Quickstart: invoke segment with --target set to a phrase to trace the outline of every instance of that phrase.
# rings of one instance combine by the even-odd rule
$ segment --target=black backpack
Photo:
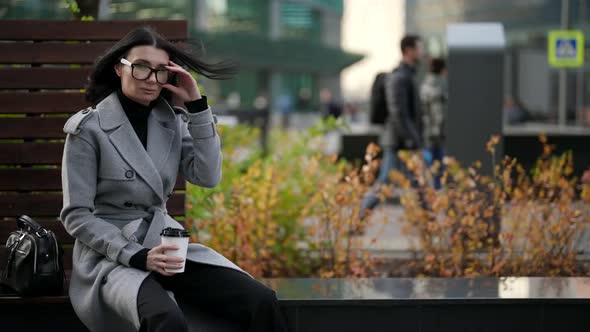
[[[376,76],[371,89],[370,108],[370,122],[373,124],[384,124],[388,115],[386,98],[385,91],[385,80],[388,74],[389,73],[381,72]]]

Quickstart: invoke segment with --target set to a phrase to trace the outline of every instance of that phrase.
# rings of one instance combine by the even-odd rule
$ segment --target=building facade
[[[503,24],[506,33],[507,47],[504,90],[505,90],[505,123],[510,126],[537,125],[541,128],[558,124],[558,84],[559,70],[550,67],[548,63],[547,48],[547,35],[550,30],[561,29],[564,17],[567,21],[567,28],[583,30],[586,36],[590,31],[587,23],[590,16],[589,8],[584,0],[567,0],[567,9],[563,12],[563,2],[554,0],[406,0],[406,31],[422,35],[427,49],[432,56],[446,56],[446,27],[449,23],[470,22],[499,22]],[[567,70],[567,95],[566,99],[567,127],[590,127],[590,85],[586,83],[590,77],[587,65],[580,69]]]
[[[80,7],[87,3],[93,3],[98,10],[95,16],[99,19],[184,19],[189,22],[190,36],[203,46],[208,58],[212,61],[231,59],[239,63],[241,68],[240,74],[232,80],[220,81],[200,80],[212,101],[222,107],[242,109],[262,108],[267,105],[274,109],[280,108],[280,98],[290,100],[293,111],[316,111],[320,109],[319,91],[323,88],[330,89],[336,97],[340,96],[340,71],[361,59],[361,55],[344,51],[340,45],[340,26],[343,9],[343,0],[116,0],[96,0],[92,1],[78,0]],[[66,4],[73,1],[55,0],[0,0],[0,19],[69,19],[73,17]]]

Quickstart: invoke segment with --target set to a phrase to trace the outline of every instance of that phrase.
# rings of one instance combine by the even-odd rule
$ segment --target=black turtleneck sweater
[[[126,115],[128,118],[134,130],[146,150],[147,148],[148,122],[148,118],[154,105],[156,104],[157,100],[152,101],[149,105],[145,105],[135,102],[124,95],[120,88],[117,92],[118,97]],[[147,255],[150,249],[148,248],[144,248],[131,257],[130,262],[129,262],[131,266],[141,270],[147,271],[146,265],[147,261]],[[206,110],[208,107],[206,95],[201,97],[203,98],[194,101],[186,102],[185,105],[189,113],[197,113]]]
[[[124,110],[138,137],[146,149],[147,147],[147,121],[153,107],[156,104],[157,100],[152,101],[149,105],[144,105],[134,101],[124,95],[120,89],[117,92],[120,102]],[[189,113],[197,113],[206,110],[208,107],[206,95],[201,97],[203,98],[194,101],[186,102],[185,105]]]

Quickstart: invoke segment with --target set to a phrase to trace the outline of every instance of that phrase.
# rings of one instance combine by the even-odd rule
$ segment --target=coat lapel
[[[174,137],[174,130],[167,127],[169,122],[175,121],[175,114],[166,101],[162,97],[152,110],[148,119],[148,127],[147,150],[142,145],[126,115],[117,97],[116,92],[114,92],[97,105],[101,128],[107,132],[109,139],[121,156],[150,187],[160,199],[164,201],[163,184],[159,171],[165,163],[169,155]]]
[[[164,106],[168,105],[162,98],[152,111],[148,119],[147,153],[151,159],[157,171],[160,171],[168,159],[169,154],[171,150],[175,132],[173,129],[168,128],[175,119],[174,114],[171,120],[161,114],[167,114]],[[173,112],[171,109],[169,112]]]

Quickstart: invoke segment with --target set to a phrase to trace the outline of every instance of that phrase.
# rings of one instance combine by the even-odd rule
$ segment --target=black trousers
[[[140,321],[140,331],[188,331],[187,323],[181,310],[165,291],[172,291],[177,301],[196,306],[204,312],[208,312],[233,321],[240,325],[242,331],[271,332],[279,332],[288,331],[278,304],[275,292],[258,281],[236,270],[186,261],[185,272],[168,277],[153,272],[145,279],[140,288],[138,296],[138,309]]]

